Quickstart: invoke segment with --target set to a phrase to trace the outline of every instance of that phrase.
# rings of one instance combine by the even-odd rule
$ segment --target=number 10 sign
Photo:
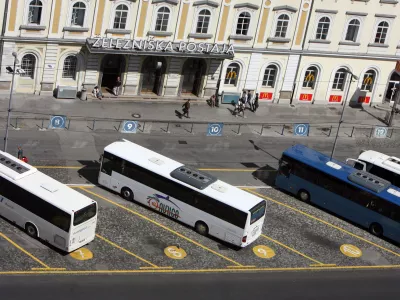
[[[222,136],[223,126],[225,124],[221,123],[209,123],[208,125],[207,136]]]

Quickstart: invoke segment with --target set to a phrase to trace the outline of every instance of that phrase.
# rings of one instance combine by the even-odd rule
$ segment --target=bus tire
[[[382,226],[378,223],[372,223],[369,228],[370,233],[378,237],[381,237],[383,234],[383,230]]]
[[[38,232],[36,226],[31,223],[26,223],[25,228],[26,233],[31,237],[36,239],[38,236]]]
[[[198,234],[199,232],[199,234],[204,236],[208,235],[208,231],[209,231],[208,227],[205,223],[201,221],[197,221],[195,225],[195,229]]]
[[[134,196],[132,190],[126,187],[125,187],[121,189],[121,197],[128,201],[132,201],[134,198]]]
[[[302,201],[308,203],[310,202],[310,195],[308,191],[304,190],[300,190],[298,193],[298,198]]]

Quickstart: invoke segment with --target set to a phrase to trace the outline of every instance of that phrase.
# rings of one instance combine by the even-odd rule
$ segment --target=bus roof
[[[376,193],[373,191],[355,183],[349,180],[348,181],[348,176],[353,173],[359,171],[344,163],[334,159],[331,160],[330,157],[324,154],[300,144],[297,144],[285,150],[283,154],[288,156],[313,167],[321,171],[330,175],[338,178],[361,189],[377,195],[397,205],[400,205],[400,188],[391,185],[387,188],[379,193]]]
[[[167,178],[180,184],[233,207],[246,212],[264,200],[254,195],[219,180],[201,190],[174,178],[170,175],[172,171],[185,165],[127,140],[123,139],[124,140],[115,142],[105,147],[103,150],[119,157]]]
[[[359,155],[358,159],[368,162],[388,170],[394,173],[400,174],[400,158],[398,158],[393,156],[389,156],[385,154],[376,151],[370,150],[366,150],[368,151],[364,151]]]
[[[17,185],[62,210],[69,213],[75,212],[87,206],[95,201],[80,193],[39,171],[35,168],[19,160],[15,157],[0,150],[0,157],[4,158],[11,162],[6,165],[1,163],[0,164],[0,175]],[[19,167],[23,167],[22,174],[17,173],[22,169],[16,170],[12,170],[19,166]],[[16,167],[10,167],[14,164]]]

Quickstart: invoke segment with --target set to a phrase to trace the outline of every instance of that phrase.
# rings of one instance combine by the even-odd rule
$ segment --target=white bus
[[[400,159],[396,157],[386,155],[382,153],[376,151],[371,150],[363,151],[362,150],[357,160],[350,158],[346,160],[347,164],[352,166],[357,169],[366,171],[381,178],[386,179],[394,185],[400,187]]]
[[[215,177],[182,164],[143,147],[126,140],[122,140],[113,143],[105,147],[102,157],[98,182],[102,185],[118,193],[126,200],[134,200],[179,221],[194,227],[197,232],[203,235],[210,235],[237,246],[244,247],[250,244],[260,236],[265,217],[266,201],[240,189],[219,180]]]
[[[37,169],[27,164],[7,153],[0,151],[0,215],[24,229],[29,236],[40,239],[66,252],[71,252],[94,240],[97,221],[97,203],[93,200],[37,170]]]

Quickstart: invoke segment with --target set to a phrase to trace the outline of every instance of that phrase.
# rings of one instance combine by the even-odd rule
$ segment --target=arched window
[[[77,60],[76,56],[75,56],[72,55],[65,58],[63,68],[62,78],[70,78],[75,79],[76,73]]]
[[[335,74],[335,75],[332,87],[333,90],[342,90],[343,92],[344,88],[345,80],[347,76],[347,69],[343,68],[339,68]]]
[[[210,22],[210,18],[211,14],[209,10],[204,9],[202,10],[201,10],[198,16],[198,19],[196,29],[196,33],[201,33],[206,34],[208,31],[209,24]]]
[[[170,14],[170,9],[166,7],[161,7],[157,12],[157,16],[155,28],[155,31],[162,31],[166,32],[168,30],[168,26]]]
[[[117,6],[115,12],[114,23],[113,28],[116,29],[125,29],[127,21],[128,12],[128,8],[126,5],[122,4]]]
[[[268,87],[275,87],[277,72],[277,66],[273,65],[269,65],[265,70],[263,80],[262,85]]]
[[[289,17],[287,14],[283,14],[278,17],[276,27],[275,33],[275,37],[282,38],[286,38],[287,33],[289,24]]]
[[[361,87],[361,90],[366,91],[372,92],[376,77],[376,73],[374,70],[370,69],[364,73],[363,80]]]
[[[30,2],[29,6],[28,19],[28,23],[31,24],[35,24],[40,25],[41,20],[42,10],[43,6],[41,1],[37,0],[34,0]]]
[[[239,72],[240,72],[240,68],[239,64],[235,63],[231,63],[228,67],[226,71],[226,74],[224,84],[236,86],[238,82]]]
[[[310,66],[306,71],[304,76],[303,85],[304,88],[309,88],[314,89],[318,75],[318,69],[314,66]]]
[[[85,16],[86,6],[83,2],[78,2],[74,4],[72,9],[71,24],[73,26],[79,26],[83,27],[84,25],[84,20]]]
[[[389,26],[388,22],[384,21],[383,21],[378,24],[374,43],[385,44],[386,39],[389,27]]]
[[[354,19],[350,21],[347,29],[345,40],[348,41],[356,42],[357,40],[359,30],[360,26],[360,21],[356,19]]]
[[[27,55],[24,55],[21,61],[21,68],[24,72],[25,73],[21,73],[20,76],[25,77],[29,77],[33,79],[34,78],[36,59],[34,55],[30,54],[25,54]]]
[[[246,12],[241,12],[238,18],[236,32],[237,35],[246,35],[248,34],[251,16],[250,13]]]
[[[327,17],[322,17],[319,21],[317,26],[316,39],[319,40],[326,40],[328,35],[330,24],[330,19]]]

